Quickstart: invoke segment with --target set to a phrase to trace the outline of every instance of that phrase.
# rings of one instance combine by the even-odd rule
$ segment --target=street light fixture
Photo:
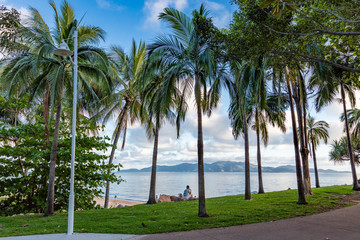
[[[75,161],[76,127],[76,122],[77,100],[77,79],[78,57],[78,33],[75,29],[74,36],[74,52],[70,51],[68,46],[63,39],[59,47],[59,48],[54,50],[54,54],[65,57],[74,55],[73,69],[74,71],[73,94],[73,105],[72,128],[72,138],[71,159],[71,167],[70,190],[69,200],[68,215],[68,230],[67,235],[73,235],[74,211],[74,179]]]

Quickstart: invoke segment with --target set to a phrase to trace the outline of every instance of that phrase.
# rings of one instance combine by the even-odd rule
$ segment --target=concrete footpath
[[[144,235],[101,234],[76,234],[69,236],[62,234],[39,235],[15,237],[0,238],[2,240],[93,240],[118,240],[122,239],[137,240],[173,240],[196,239],[207,240],[222,239],[251,240],[344,240],[360,240],[360,229],[358,225],[360,214],[360,204],[357,205],[320,214],[276,221],[238,226],[180,232],[160,234]]]

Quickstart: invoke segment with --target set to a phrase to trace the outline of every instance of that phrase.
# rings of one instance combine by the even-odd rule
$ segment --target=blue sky
[[[114,44],[119,45],[129,52],[132,38],[138,42],[142,40],[149,44],[157,35],[169,31],[166,27],[157,20],[158,14],[166,7],[174,7],[190,15],[193,9],[197,9],[203,1],[206,4],[216,25],[221,28],[225,28],[229,25],[232,11],[237,7],[230,4],[228,0],[223,1],[215,0],[211,1],[189,0],[134,0],[128,1],[122,0],[69,0],[78,18],[84,17],[84,24],[99,26],[106,31],[106,43],[102,43],[104,49]],[[227,116],[228,98],[225,92],[219,107],[210,118],[204,117],[204,128],[205,162],[210,163],[223,160],[243,161],[244,157],[243,143],[242,139],[235,141],[231,133],[230,122]],[[197,163],[196,142],[196,112],[191,108],[185,122],[182,126],[181,137],[177,140],[175,128],[167,124],[161,129],[159,145],[158,164],[163,165],[172,165],[186,162]],[[116,151],[115,162],[121,162],[125,168],[138,168],[151,166],[152,142],[147,141],[143,128],[136,122],[129,130],[127,134],[127,142],[124,152]],[[267,148],[263,148],[262,154],[263,166],[294,165],[294,151],[292,143],[292,136],[289,111],[287,112],[287,134],[282,134],[279,129],[269,128],[270,140]],[[30,14],[26,9],[30,6],[36,8],[51,27],[53,23],[53,12],[47,0],[0,0],[0,4],[17,8],[23,15]],[[330,124],[330,143],[342,135],[342,125],[338,120],[342,109],[340,104],[335,103],[316,114],[313,108],[309,108],[311,113],[317,120],[327,120]],[[349,164],[335,165],[328,160],[329,145],[321,144],[317,152],[318,162],[318,167],[325,169],[329,168],[337,170],[350,170]],[[255,134],[251,130],[250,137],[250,149],[251,163],[256,164],[256,143]],[[106,126],[105,134],[111,136],[115,124],[111,120]],[[55,3],[59,6],[62,1],[56,0]],[[312,162],[310,158],[310,167],[313,168]]]
[[[236,8],[227,0],[223,1],[177,0],[112,0],[70,0],[69,2],[75,10],[76,15],[79,19],[84,15],[83,23],[96,26],[99,26],[105,30],[107,34],[105,46],[109,46],[115,44],[122,46],[125,50],[130,48],[130,44],[132,40],[150,42],[158,34],[167,30],[157,19],[158,15],[163,8],[168,7],[173,7],[183,11],[189,15],[193,9],[199,8],[202,2],[206,3],[207,7],[213,14],[214,19],[218,26],[225,27],[229,24],[232,10]],[[37,9],[48,23],[53,23],[53,13],[47,0],[0,0],[1,3],[12,6],[21,10],[26,15],[26,9],[30,6]],[[63,0],[54,0],[58,7]]]

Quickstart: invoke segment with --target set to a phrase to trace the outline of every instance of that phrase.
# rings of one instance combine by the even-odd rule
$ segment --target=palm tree
[[[32,43],[30,53],[17,56],[8,60],[2,75],[2,79],[10,94],[18,89],[28,89],[35,96],[45,96],[45,116],[46,122],[49,115],[50,106],[55,109],[55,126],[50,155],[50,163],[49,180],[46,211],[45,216],[53,215],[54,211],[54,189],[55,171],[62,105],[64,101],[70,98],[72,90],[73,70],[73,66],[69,57],[62,57],[56,56],[53,52],[62,40],[66,41],[71,50],[74,46],[73,35],[76,28],[78,29],[78,79],[80,99],[91,99],[91,101],[97,100],[99,92],[105,90],[104,86],[109,86],[107,75],[107,58],[105,53],[101,49],[91,46],[103,39],[104,33],[100,28],[91,26],[79,25],[75,18],[74,11],[66,0],[60,8],[60,15],[54,2],[49,2],[55,13],[55,27],[52,32],[36,9],[31,8],[31,18],[29,22],[30,27],[22,31],[24,38]],[[29,76],[36,76],[30,80]]]
[[[113,134],[113,144],[109,160],[109,164],[112,164],[121,133],[123,133],[123,139],[121,149],[124,149],[125,145],[126,135],[128,123],[133,124],[136,120],[140,120],[140,112],[141,106],[139,86],[147,61],[145,43],[141,42],[137,45],[135,41],[133,41],[131,50],[129,55],[125,53],[123,49],[117,46],[111,47],[112,71],[116,83],[113,86],[114,92],[98,103],[98,111],[94,118],[97,119],[102,118],[105,124],[112,116],[116,116],[116,127]],[[109,207],[109,196],[110,182],[108,180],[106,186],[104,209]]]
[[[286,66],[285,70],[286,70],[285,80],[286,80],[287,91],[289,96],[289,103],[291,112],[291,116],[293,135],[293,139],[295,155],[296,170],[297,180],[298,196],[298,200],[297,204],[307,204],[305,197],[304,187],[301,169],[301,164],[299,150],[299,146],[297,133],[296,120],[294,108],[293,97],[291,85],[294,86],[292,83],[295,81],[294,77],[294,73],[292,69],[287,66]]]
[[[349,127],[352,131],[352,136],[356,137],[356,138],[360,139],[360,109],[355,108],[347,110],[348,121]],[[340,119],[341,121],[345,121],[345,115],[346,114],[342,113]],[[345,129],[344,130],[345,132]]]
[[[248,120],[247,113],[252,112],[250,104],[251,102],[251,95],[250,93],[253,74],[252,73],[252,67],[245,62],[242,64],[238,62],[232,62],[232,68],[234,79],[233,89],[234,90],[230,91],[231,97],[231,103],[229,109],[229,116],[233,130],[232,131],[234,138],[237,139],[240,134],[243,134],[244,139],[245,161],[245,200],[251,200],[250,175],[250,167],[249,150],[248,127]]]
[[[308,116],[307,121],[307,130],[309,141],[308,141],[311,145],[312,153],[314,164],[314,170],[315,174],[316,186],[318,188],[320,187],[319,180],[317,165],[316,155],[315,151],[321,139],[323,140],[326,145],[328,140],[329,136],[327,128],[329,128],[329,124],[325,121],[315,121],[314,117]]]
[[[250,77],[250,95],[249,111],[247,113],[248,122],[253,121],[252,129],[255,130],[257,138],[257,152],[258,174],[258,183],[259,188],[258,193],[264,193],[262,177],[261,158],[260,141],[262,140],[265,146],[267,145],[268,139],[267,123],[271,123],[273,126],[277,125],[284,133],[286,130],[284,122],[285,120],[285,111],[286,105],[284,101],[278,102],[279,97],[277,93],[273,94],[268,93],[265,73],[267,66],[267,60],[264,61],[262,58],[259,58],[258,65],[259,66],[250,64],[248,68],[249,73],[245,75]]]
[[[296,73],[294,72],[293,76],[295,81],[292,82],[293,88],[293,96],[295,103],[298,121],[299,131],[299,135],[300,151],[302,162],[304,181],[304,188],[305,194],[312,195],[310,176],[308,158],[309,153],[308,146],[308,140],[306,128],[306,113],[307,97],[307,93],[305,85],[305,80],[302,73],[300,66],[298,66]]]
[[[354,107],[356,101],[354,93],[354,85],[355,81],[351,79],[348,72],[345,72],[344,70],[326,65],[319,64],[315,64],[314,73],[310,80],[310,88],[317,88],[315,103],[316,110],[319,111],[323,107],[335,100],[337,96],[337,93],[340,93],[341,98],[341,102],[343,106],[344,122],[344,126],[346,133],[349,158],[352,172],[353,184],[353,190],[359,191],[360,190],[358,181],[357,176],[351,141],[351,137],[348,120],[346,105],[346,96],[347,94],[349,99],[352,107]]]
[[[173,64],[174,69],[181,68],[183,74],[179,76],[182,86],[183,96],[188,95],[189,92],[194,91],[196,105],[198,124],[198,140],[197,144],[198,154],[198,172],[199,206],[198,217],[207,217],[205,198],[204,167],[203,148],[202,113],[206,110],[211,114],[211,108],[216,107],[217,99],[220,87],[212,87],[208,92],[208,86],[212,83],[219,85],[220,81],[214,79],[221,79],[221,74],[218,74],[214,71],[222,72],[216,65],[213,51],[208,42],[204,39],[199,31],[196,19],[202,18],[207,18],[208,12],[202,4],[199,11],[195,10],[191,19],[183,13],[177,10],[169,8],[165,8],[159,16],[159,19],[169,24],[174,33],[158,37],[154,43],[149,46],[149,55],[162,51],[162,58],[165,63]],[[211,94],[215,97],[207,97],[208,94]]]
[[[329,154],[330,160],[336,162],[334,163],[339,162],[341,163],[345,161],[349,161],[350,159],[349,153],[348,150],[348,144],[347,137],[343,137],[339,139],[341,140],[334,140],[332,144],[331,145],[332,148]],[[356,137],[352,136],[351,139],[351,143],[353,151],[353,155],[355,164],[359,165],[360,163],[360,140]]]
[[[155,204],[156,202],[155,194],[156,180],[156,171],[158,147],[159,131],[161,127],[165,122],[166,118],[173,125],[176,121],[177,133],[177,137],[179,137],[180,121],[184,119],[186,111],[188,107],[186,102],[181,102],[181,92],[174,83],[177,81],[177,77],[179,73],[171,71],[171,67],[161,64],[156,58],[150,60],[147,68],[147,72],[145,75],[146,83],[142,92],[143,104],[141,110],[143,111],[147,111],[149,115],[149,120],[146,124],[147,134],[149,138],[154,137],[151,178],[149,196],[147,204]],[[173,110],[178,110],[177,116]]]

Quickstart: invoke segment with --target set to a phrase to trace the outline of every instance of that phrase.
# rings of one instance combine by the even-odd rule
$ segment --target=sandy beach
[[[121,204],[121,205],[126,206],[132,206],[140,204],[144,204],[144,202],[138,202],[125,200],[115,199],[108,199],[110,200],[109,205],[110,208],[115,208]],[[102,207],[104,206],[105,199],[103,198],[95,198],[93,199],[97,202],[95,203],[98,204]]]

